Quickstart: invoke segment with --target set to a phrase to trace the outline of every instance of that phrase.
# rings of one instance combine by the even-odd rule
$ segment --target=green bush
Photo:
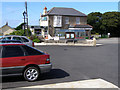
[[[89,37],[85,37],[85,39],[89,39]]]
[[[33,38],[33,42],[39,43],[41,41],[37,38],[35,38],[34,40]]]
[[[32,40],[33,40],[39,37],[35,35],[33,35],[28,38]]]
[[[102,35],[101,38],[108,38],[108,36],[106,35]]]
[[[97,35],[99,35],[99,33],[94,34]]]
[[[12,35],[17,35],[22,36],[27,36],[27,30],[25,30],[25,35],[24,34],[24,30],[20,29],[22,30],[17,30],[9,34]],[[31,31],[29,29],[28,31],[28,36],[32,35],[31,34]]]

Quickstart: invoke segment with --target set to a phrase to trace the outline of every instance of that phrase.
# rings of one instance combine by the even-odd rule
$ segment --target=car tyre
[[[37,80],[40,74],[40,72],[37,67],[29,67],[24,70],[24,75],[23,73],[25,80],[26,80],[31,82]]]

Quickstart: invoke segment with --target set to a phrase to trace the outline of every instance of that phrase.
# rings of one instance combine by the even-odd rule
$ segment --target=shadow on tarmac
[[[50,79],[63,78],[71,75],[68,74],[68,73],[61,69],[53,69],[48,73],[41,74],[37,81]],[[16,82],[25,81],[25,79],[21,76],[4,76],[6,77],[2,77],[2,83],[5,83],[10,82],[8,83],[12,82]]]

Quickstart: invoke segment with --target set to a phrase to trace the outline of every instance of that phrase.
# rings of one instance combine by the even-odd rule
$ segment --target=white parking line
[[[102,79],[92,79],[90,80],[77,81],[71,82],[58,83],[54,84],[42,85],[33,86],[23,87],[20,88],[119,88],[113,84]]]

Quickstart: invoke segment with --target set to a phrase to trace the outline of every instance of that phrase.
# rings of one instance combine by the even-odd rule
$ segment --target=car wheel
[[[25,69],[24,74],[24,78],[28,81],[34,81],[38,79],[40,73],[37,67],[29,67]]]

